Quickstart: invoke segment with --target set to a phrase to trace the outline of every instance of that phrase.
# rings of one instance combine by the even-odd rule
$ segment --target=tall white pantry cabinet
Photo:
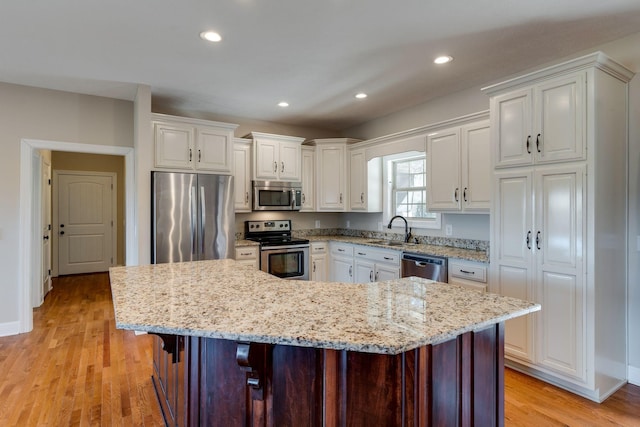
[[[626,314],[627,176],[628,82],[634,74],[602,53],[598,52],[482,89],[490,96],[491,138],[493,182],[490,259],[492,292],[538,302],[543,309],[535,314],[507,321],[505,339],[506,364],[596,401],[602,401],[626,382],[627,374]]]

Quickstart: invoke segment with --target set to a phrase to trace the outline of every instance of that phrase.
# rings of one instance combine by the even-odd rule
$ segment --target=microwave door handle
[[[295,210],[296,200],[296,191],[297,190],[294,189],[290,190],[291,194],[291,210]]]

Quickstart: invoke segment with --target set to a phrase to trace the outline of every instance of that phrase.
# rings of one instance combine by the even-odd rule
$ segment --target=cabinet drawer
[[[401,251],[391,251],[379,250],[373,249],[367,246],[356,246],[354,249],[354,255],[357,257],[361,257],[374,262],[379,263],[385,263],[393,265],[400,265]]]
[[[327,253],[328,246],[328,242],[312,242],[310,246],[311,246],[311,253],[314,254],[323,254]]]
[[[486,266],[463,263],[462,262],[450,261],[450,267],[449,272],[450,276],[456,277],[479,282],[486,283],[487,281],[487,276],[486,274],[487,270]]]
[[[243,260],[256,259],[258,258],[258,254],[259,248],[257,247],[238,247],[235,252],[236,254],[235,259],[238,260]]]
[[[331,254],[335,255],[344,256],[353,256],[353,254],[354,248],[352,244],[346,243],[332,242],[330,246]]]

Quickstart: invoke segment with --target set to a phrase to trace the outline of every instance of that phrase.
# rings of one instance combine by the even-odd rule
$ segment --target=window
[[[424,153],[415,152],[391,156],[385,159],[388,180],[387,199],[385,213],[386,222],[395,215],[400,215],[406,218],[412,227],[421,228],[440,228],[440,214],[428,212],[426,208],[426,157]]]

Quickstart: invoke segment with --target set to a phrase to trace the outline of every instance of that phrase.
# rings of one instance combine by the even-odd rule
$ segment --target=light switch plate
[[[320,228],[321,224],[320,225],[320,220],[315,220],[315,228]]]
[[[445,227],[445,232],[446,236],[452,236],[453,232],[452,231],[452,226],[451,224],[447,224]]]
[[[350,228],[350,220],[347,220],[346,223],[346,228]]]

